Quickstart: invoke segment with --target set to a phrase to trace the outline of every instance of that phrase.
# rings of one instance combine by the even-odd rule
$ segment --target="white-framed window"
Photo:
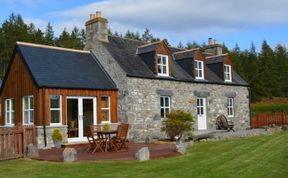
[[[157,64],[158,72],[158,76],[169,76],[169,71],[168,56],[166,55],[157,55]]]
[[[110,97],[108,96],[102,96],[101,99],[101,123],[110,123],[111,121],[110,106]]]
[[[6,99],[5,102],[5,117],[6,125],[14,125],[14,123],[15,113],[14,115],[15,109],[14,111],[15,106],[14,99],[12,98],[10,99]]]
[[[61,125],[62,121],[62,100],[61,95],[50,95],[50,125]]]
[[[27,125],[28,124],[33,124],[34,122],[34,97],[32,96],[24,96],[23,99],[23,123]]]
[[[232,82],[231,71],[231,65],[224,65],[224,78],[225,82]]]
[[[203,61],[195,60],[195,79],[204,79],[204,68]]]
[[[197,97],[197,115],[199,116],[203,116],[204,115],[205,99],[203,98]]]
[[[234,98],[228,97],[227,100],[227,107],[228,117],[234,117]]]
[[[166,118],[166,114],[170,112],[171,108],[171,97],[169,96],[160,96],[160,112],[161,118]]]

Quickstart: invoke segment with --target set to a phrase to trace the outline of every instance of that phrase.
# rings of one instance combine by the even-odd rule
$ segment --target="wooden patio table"
[[[105,131],[103,130],[101,131],[97,131],[97,134],[98,138],[103,139],[104,141],[104,149],[103,149],[105,152],[110,151],[117,151],[117,148],[115,144],[113,143],[112,136],[117,134],[117,130],[109,130]]]

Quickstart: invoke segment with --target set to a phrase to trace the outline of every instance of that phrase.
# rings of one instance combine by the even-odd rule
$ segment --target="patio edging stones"
[[[39,156],[39,152],[37,146],[35,146],[32,144],[28,144],[27,149],[27,157],[30,158],[38,158]]]
[[[135,159],[139,161],[146,161],[150,160],[150,152],[148,147],[142,147],[142,148],[138,150],[135,154]]]
[[[77,160],[77,152],[75,148],[65,148],[62,154],[63,162],[72,162]]]

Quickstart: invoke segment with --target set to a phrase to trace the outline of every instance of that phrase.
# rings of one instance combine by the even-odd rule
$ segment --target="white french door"
[[[96,117],[96,97],[67,97],[67,115],[68,135],[68,142],[79,141],[87,141],[86,136],[87,130],[89,127],[89,125],[93,124],[93,125],[97,124]]]
[[[198,126],[198,130],[206,130],[207,128],[207,122],[206,105],[206,98],[200,97],[198,97],[197,100],[197,114]]]

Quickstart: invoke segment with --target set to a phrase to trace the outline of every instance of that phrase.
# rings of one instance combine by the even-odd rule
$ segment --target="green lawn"
[[[18,160],[4,161],[0,162],[0,178],[6,178],[17,177],[21,178],[30,177],[39,177],[43,178],[48,177],[98,177],[122,177],[143,178],[141,177],[152,178],[157,177],[164,178],[181,177],[185,178],[190,177],[253,177],[266,178],[270,177],[277,178],[288,176],[288,132],[281,132],[266,136],[261,136],[250,138],[238,139],[214,142],[206,142],[196,143],[191,147],[186,155],[175,157],[145,162],[127,161],[86,162],[69,164],[27,160]]]

